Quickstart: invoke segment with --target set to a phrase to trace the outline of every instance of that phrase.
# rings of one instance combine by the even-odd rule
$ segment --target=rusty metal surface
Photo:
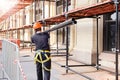
[[[97,3],[97,4],[90,5],[85,7],[81,7],[73,10],[67,11],[69,12],[64,12],[64,13],[54,16],[55,17],[51,17],[44,19],[38,21],[40,22],[44,22],[44,25],[54,25],[65,21],[66,19],[66,14],[68,17],[68,19],[73,18],[78,19],[83,18],[92,17],[108,13],[113,12],[115,12],[115,6],[113,1],[111,0],[105,0],[107,1]],[[16,8],[13,8],[13,11],[9,11],[6,17],[6,13],[5,16],[1,17],[0,20],[1,21],[7,17],[8,16],[16,12],[22,8],[23,8],[28,5],[33,1],[31,0],[24,0],[24,2],[19,2],[21,3],[17,4]],[[24,28],[24,26],[19,28],[19,29],[26,28],[30,28],[33,26],[29,25],[27,27],[27,24]],[[120,9],[120,4],[119,6],[119,11]]]
[[[66,20],[66,14],[68,16],[68,20],[70,18],[81,19],[79,18],[91,17],[99,15],[108,13],[113,12],[115,12],[115,6],[113,1],[112,0],[109,0],[102,2],[92,5],[80,8],[75,9],[62,14],[54,16],[55,17],[51,17],[43,20],[40,20],[40,22],[45,22],[46,25],[54,25],[54,24],[62,22]],[[119,11],[120,9],[120,4],[119,6]]]

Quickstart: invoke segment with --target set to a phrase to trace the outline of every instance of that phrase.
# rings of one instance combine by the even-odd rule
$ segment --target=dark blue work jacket
[[[35,51],[36,50],[50,50],[49,43],[48,44],[49,38],[50,37],[48,33],[35,33],[31,38],[32,43],[34,43],[36,47]]]

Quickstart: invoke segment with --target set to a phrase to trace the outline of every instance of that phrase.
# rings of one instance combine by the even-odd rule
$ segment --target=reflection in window
[[[116,30],[115,27],[116,13],[111,13],[103,15],[104,16],[103,19],[104,19],[103,26],[103,50],[106,51],[112,51],[113,48],[115,48],[115,34]]]

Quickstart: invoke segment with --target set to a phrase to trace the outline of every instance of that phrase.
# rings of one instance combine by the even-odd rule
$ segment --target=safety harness
[[[50,51],[48,50],[37,50],[35,53],[34,61],[36,64],[36,61],[42,64],[44,69],[48,71],[52,70],[50,69],[48,69],[48,68],[44,66],[44,63],[50,60],[51,58],[51,56],[47,57],[49,56],[45,53],[50,53]],[[43,60],[42,55],[44,55],[46,59]],[[45,54],[42,54],[43,53]],[[39,57],[39,58],[38,59],[38,57]]]

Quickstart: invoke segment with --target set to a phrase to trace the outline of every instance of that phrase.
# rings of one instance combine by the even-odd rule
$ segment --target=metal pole
[[[98,41],[98,35],[99,37],[98,32],[98,21],[99,17],[97,16],[96,20],[97,18],[97,55],[96,53],[97,62],[96,67],[98,71],[99,68],[99,48],[98,44],[99,46]],[[100,0],[97,0],[97,4],[99,1]]]
[[[31,7],[34,7],[34,22],[36,21],[36,0],[34,0],[34,6]],[[31,53],[32,51],[32,41],[31,43]],[[33,32],[32,29],[31,27],[31,29],[31,36]],[[32,23],[32,27],[33,25],[34,23]]]
[[[61,23],[60,23],[52,28],[48,30],[44,31],[45,32],[49,32],[62,28],[67,27],[67,25],[76,24],[78,22],[74,20],[76,19],[73,18],[68,20],[67,20]],[[41,33],[42,33],[42,32],[41,31]]]
[[[99,49],[98,44],[99,46],[98,41],[98,15],[97,17],[97,52],[96,56],[97,62],[96,67],[98,71],[99,68]]]
[[[62,38],[62,44],[66,43],[65,42],[65,28],[63,28],[62,33],[63,38],[62,36],[63,40]],[[61,11],[65,12],[65,7],[64,0],[62,0],[62,1],[63,10]]]
[[[43,19],[45,18],[45,14],[44,16],[45,12],[45,0],[43,0]]]
[[[25,29],[23,27],[23,43],[22,41],[23,45],[23,50],[25,45],[24,41],[24,37]],[[25,8],[23,11],[24,15],[23,20],[23,25],[25,25]]]
[[[32,51],[33,46],[32,48],[33,45],[31,40],[31,42],[31,53]],[[33,29],[31,27],[31,36],[33,33]],[[33,22],[32,25],[33,27]]]
[[[43,20],[45,17],[45,0],[43,0]],[[43,30],[45,30],[45,27],[43,27]]]
[[[57,33],[56,32],[57,37],[56,41],[57,43],[57,55],[59,53],[58,48],[58,30],[56,31]]]
[[[24,42],[24,37],[25,29],[23,27],[23,43],[22,41],[23,44],[23,50],[25,46],[24,45],[25,45]]]
[[[68,59],[69,55],[68,57],[69,53],[69,33],[68,29],[69,30],[67,25],[66,30],[66,66],[67,70],[66,68],[66,73],[68,73]],[[66,0],[66,12],[68,12],[68,0]],[[68,15],[66,13],[66,21],[68,19]]]
[[[36,20],[36,0],[34,0],[34,16],[35,14],[34,19],[34,23]]]
[[[56,40],[57,46],[57,51],[56,49],[58,55],[58,29],[56,32],[56,38],[57,36]],[[56,16],[58,14],[57,7],[57,0],[56,1]]]
[[[116,80],[118,80],[118,73],[119,75],[118,68],[118,62],[119,64],[118,60],[119,48],[119,22],[118,24],[119,20],[118,16],[119,18],[118,13],[118,4],[119,4],[118,0],[116,0],[114,1],[116,8],[116,30],[115,39],[116,51],[115,50],[116,54],[115,56],[116,60],[116,78],[115,76]]]

